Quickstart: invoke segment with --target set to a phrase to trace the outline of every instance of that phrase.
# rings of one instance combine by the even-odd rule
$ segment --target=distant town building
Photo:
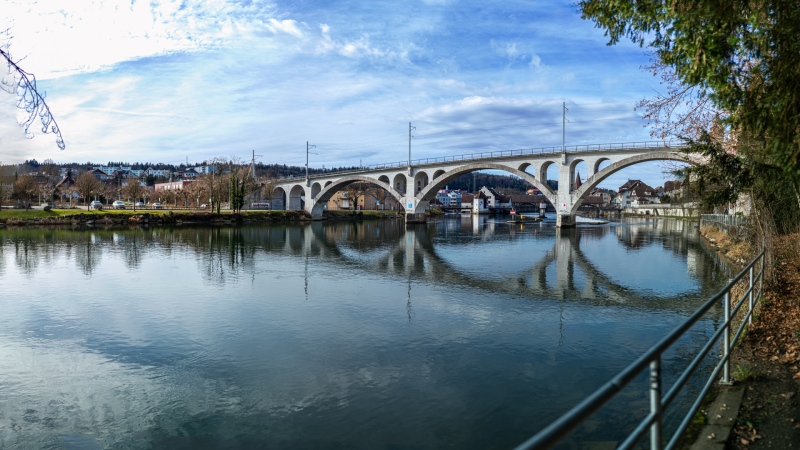
[[[479,192],[487,198],[487,208],[498,209],[512,209],[512,204],[510,196],[503,195],[499,193],[494,189],[489,187],[483,186]]]
[[[216,170],[216,166],[207,165],[204,165],[200,166],[196,166],[190,169],[192,169],[198,174],[207,175],[212,173]]]
[[[580,173],[579,171],[576,175],[574,182],[573,188],[574,190],[578,190],[582,185],[581,176],[580,178]]]
[[[640,180],[630,180],[619,188],[617,200],[619,206],[623,208],[631,206],[657,203],[661,203],[655,189],[649,186]]]
[[[170,190],[183,190],[194,181],[192,180],[180,180],[178,181],[172,181],[164,183],[155,183],[154,188],[155,192]]]
[[[460,208],[462,200],[462,193],[459,191],[453,191],[446,189],[441,189],[437,194],[437,202],[446,208]]]
[[[601,188],[596,188],[591,191],[590,196],[597,196],[602,198],[602,207],[608,207],[612,206],[614,200],[617,196],[617,193],[613,190]]]

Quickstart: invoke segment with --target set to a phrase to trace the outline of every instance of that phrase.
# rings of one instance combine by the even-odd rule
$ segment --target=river
[[[517,445],[592,392],[686,318],[729,280],[728,268],[703,246],[694,223],[672,220],[629,219],[624,222],[557,230],[552,223],[512,224],[495,217],[455,218],[407,228],[400,220],[211,228],[61,229],[0,229],[0,448],[117,448],[504,449]],[[616,442],[648,409],[644,378],[573,435],[571,443]],[[718,313],[703,320],[664,360],[666,379],[718,326]]]

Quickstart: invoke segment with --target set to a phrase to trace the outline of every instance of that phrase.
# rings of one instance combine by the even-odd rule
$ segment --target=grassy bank
[[[93,225],[156,224],[207,223],[211,224],[222,223],[279,222],[288,222],[310,220],[310,216],[305,211],[249,211],[238,214],[226,211],[219,214],[207,211],[201,211],[183,210],[179,211],[165,210],[111,210],[57,209],[52,211],[36,210],[3,210],[0,214],[0,225],[15,226],[66,225]]]
[[[220,214],[203,210],[135,210],[130,209],[118,210],[55,209],[51,211],[14,209],[0,211],[0,225],[17,226],[60,225],[130,224],[187,223],[226,223],[291,222],[312,220],[306,211],[245,211],[238,213],[223,210]],[[325,211],[324,218],[332,220],[372,220],[401,217],[396,211]]]

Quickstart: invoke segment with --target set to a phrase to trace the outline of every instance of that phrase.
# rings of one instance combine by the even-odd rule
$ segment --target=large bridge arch
[[[541,191],[553,205],[557,204],[556,194],[546,184],[542,183],[532,175],[528,173],[505,165],[493,163],[473,163],[458,167],[447,172],[435,179],[421,190],[416,196],[417,202],[415,202],[416,208],[422,208],[423,202],[430,201],[435,197],[437,192],[453,180],[465,174],[481,170],[498,170],[510,173],[523,179]],[[425,211],[414,211],[420,213]]]
[[[357,182],[363,182],[375,185],[385,190],[401,204],[403,203],[403,196],[389,184],[382,180],[366,176],[352,175],[337,180],[327,184],[314,199],[314,205],[310,212],[313,218],[317,218],[321,217],[326,204],[335,193],[350,184]]]
[[[672,160],[692,164],[693,162],[685,155],[673,152],[657,152],[637,155],[618,161],[607,166],[584,181],[580,188],[573,193],[575,199],[569,214],[575,214],[582,203],[586,195],[604,180],[613,174],[625,168],[642,162],[664,160]]]

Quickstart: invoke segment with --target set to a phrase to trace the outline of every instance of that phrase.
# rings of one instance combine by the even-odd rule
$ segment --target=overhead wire
[[[560,115],[527,115],[501,119],[486,120],[469,123],[459,121],[459,128],[445,128],[438,125],[439,130],[425,134],[413,134],[415,139],[423,141],[431,141],[437,139],[446,139],[454,136],[514,128],[520,128],[521,130],[541,132],[545,130],[532,130],[531,127],[556,127],[560,121]],[[399,133],[391,133],[375,137],[365,137],[342,142],[317,142],[318,148],[337,150],[361,150],[385,146],[389,146],[407,142],[407,135],[398,136]],[[574,123],[585,122],[627,120],[632,117],[607,117],[592,119],[577,119]],[[519,124],[510,124],[503,126],[492,126],[470,127],[474,124],[483,125],[501,122],[513,122],[516,121],[525,121]],[[612,110],[605,110],[604,112],[610,112],[631,113],[631,109],[616,109]],[[347,145],[358,142],[373,141],[369,144],[352,147]],[[374,140],[392,136],[399,138],[391,140],[378,142]],[[420,124],[433,123],[421,120],[414,123]],[[536,116],[537,120],[533,121],[525,120]],[[423,128],[425,125],[416,125]]]

